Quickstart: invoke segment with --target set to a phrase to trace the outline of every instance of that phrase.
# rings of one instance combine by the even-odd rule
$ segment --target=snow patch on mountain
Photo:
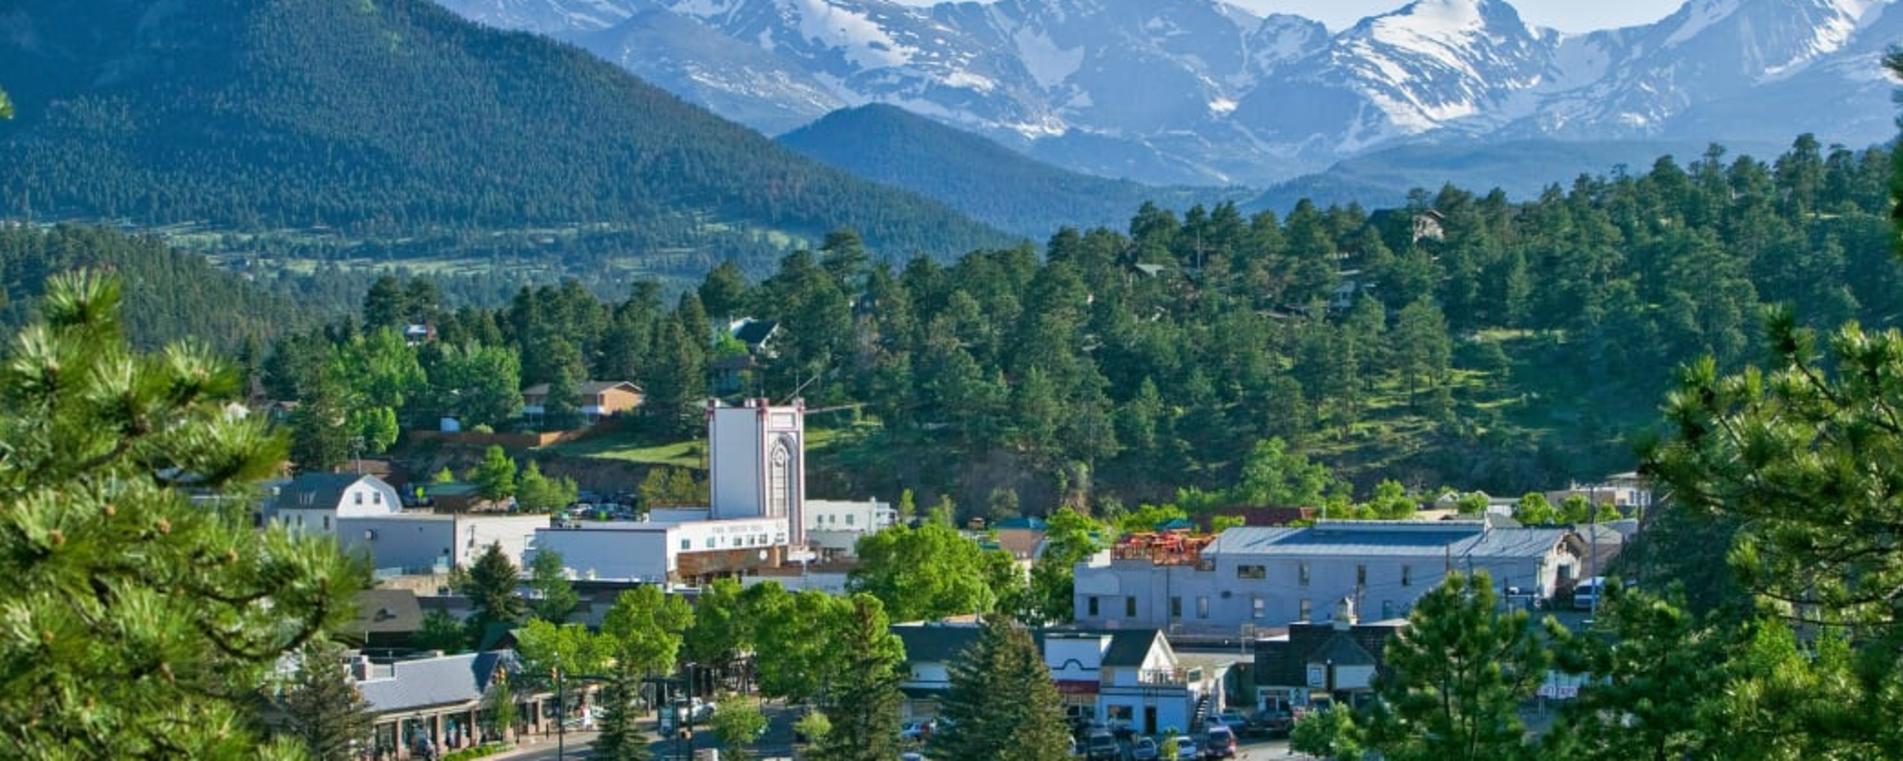
[[[1046,35],[1030,28],[1020,28],[1012,36],[1018,56],[1037,84],[1046,89],[1052,88],[1062,83],[1080,68],[1087,53],[1083,47],[1063,48]]]

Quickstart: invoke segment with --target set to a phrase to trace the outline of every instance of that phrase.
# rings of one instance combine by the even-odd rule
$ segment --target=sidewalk
[[[484,761],[527,758],[553,754],[557,747],[557,736],[553,734],[545,735],[533,735],[520,738],[514,748],[499,753],[484,757]],[[572,730],[566,733],[565,744],[571,751],[591,744],[600,734],[593,730]],[[574,754],[575,758],[585,758],[586,752]]]

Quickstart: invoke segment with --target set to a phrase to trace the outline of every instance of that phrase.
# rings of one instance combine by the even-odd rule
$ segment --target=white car
[[[1597,600],[1602,594],[1606,581],[1604,577],[1595,576],[1578,582],[1573,591],[1573,604],[1576,609],[1589,610],[1593,608]]]
[[[1177,754],[1176,758],[1180,761],[1190,761],[1201,758],[1202,752],[1200,747],[1194,739],[1186,735],[1176,737],[1177,747]]]

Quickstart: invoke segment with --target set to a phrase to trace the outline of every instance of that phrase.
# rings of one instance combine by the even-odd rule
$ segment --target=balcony
[[[1145,669],[1137,671],[1137,686],[1154,687],[1187,687],[1194,684],[1200,684],[1203,679],[1203,670],[1199,667],[1187,668]]]

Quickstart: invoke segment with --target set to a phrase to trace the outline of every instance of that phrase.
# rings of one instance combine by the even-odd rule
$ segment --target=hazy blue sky
[[[1585,31],[1654,21],[1668,15],[1682,4],[1682,0],[1509,0],[1529,22],[1566,31]],[[1277,11],[1295,13],[1321,21],[1333,29],[1342,28],[1366,16],[1387,12],[1403,6],[1407,0],[1231,0],[1240,5],[1262,13]]]

